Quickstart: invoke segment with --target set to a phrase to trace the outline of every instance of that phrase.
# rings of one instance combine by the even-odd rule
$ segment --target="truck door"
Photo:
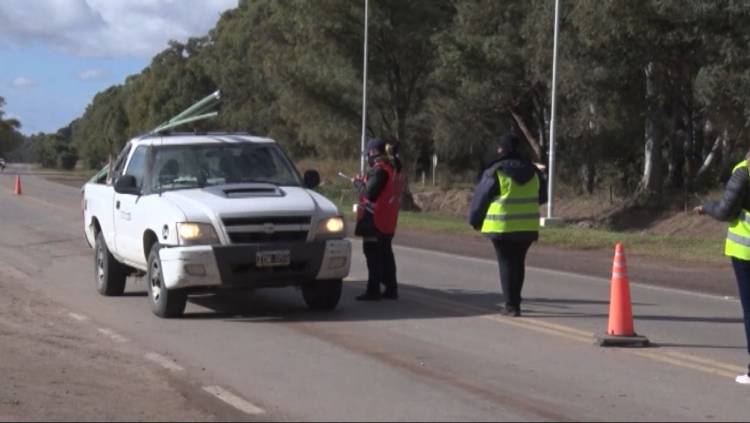
[[[143,253],[142,238],[144,230],[142,219],[138,219],[137,212],[138,203],[142,200],[142,195],[114,193],[114,202],[115,240],[118,256],[127,263],[133,264],[146,263]],[[135,177],[137,186],[142,193],[149,148],[145,146],[139,146],[133,153],[123,174]]]

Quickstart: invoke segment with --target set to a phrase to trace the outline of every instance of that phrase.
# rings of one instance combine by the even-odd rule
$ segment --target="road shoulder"
[[[142,353],[125,338],[110,330],[99,326],[87,315],[66,309],[41,293],[30,290],[22,280],[22,273],[5,264],[0,263],[0,338],[0,372],[3,376],[4,383],[0,393],[0,421],[218,421],[223,417],[196,403],[193,392],[179,380],[145,359]]]

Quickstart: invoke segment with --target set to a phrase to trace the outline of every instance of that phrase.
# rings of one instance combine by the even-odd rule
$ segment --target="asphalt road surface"
[[[353,298],[364,290],[365,268],[360,245],[355,243],[354,265],[338,311],[326,313],[307,312],[299,292],[291,289],[191,298],[183,320],[163,320],[152,316],[141,280],[129,279],[126,297],[104,298],[95,293],[92,252],[83,240],[80,191],[30,175],[23,175],[23,196],[12,194],[14,173],[26,173],[26,167],[14,167],[0,175],[0,287],[23,289],[63,311],[50,314],[56,324],[82,336],[95,336],[101,347],[132,358],[110,368],[98,368],[92,377],[123,377],[122,396],[132,409],[157,406],[165,400],[179,398],[182,402],[170,403],[170,410],[181,407],[182,414],[163,414],[175,419],[320,420],[376,421],[386,420],[535,421],[543,420],[688,421],[748,420],[745,405],[750,387],[736,385],[733,377],[745,371],[748,358],[737,299],[631,284],[637,333],[646,335],[656,346],[644,349],[605,349],[594,344],[594,336],[606,330],[609,300],[609,280],[534,268],[527,269],[524,317],[515,319],[497,315],[500,294],[496,263],[492,261],[406,247],[396,248],[402,298],[399,302],[357,303]],[[96,419],[73,399],[67,415]],[[152,392],[139,385],[139,380],[166,381],[165,388]],[[2,337],[3,325],[0,319],[0,361],[16,337]],[[29,416],[6,410],[0,390],[0,417],[24,419]],[[144,410],[134,418],[153,419],[159,410]],[[132,419],[134,415],[109,415],[107,419]],[[27,362],[29,375],[39,363]],[[61,360],[65,357],[50,355],[44,360]],[[15,377],[23,379],[25,373],[16,369]]]

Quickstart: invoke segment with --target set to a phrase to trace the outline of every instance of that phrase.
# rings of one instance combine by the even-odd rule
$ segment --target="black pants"
[[[519,308],[522,300],[521,293],[523,287],[525,275],[525,261],[527,253],[533,241],[501,240],[493,240],[499,266],[500,279],[505,300],[506,307]]]
[[[367,294],[380,295],[380,284],[384,285],[387,293],[392,294],[397,294],[398,288],[396,273],[396,265],[392,247],[393,236],[386,236],[380,235],[375,238],[369,239],[365,239],[363,243],[363,250],[366,258],[368,270],[368,275]]]
[[[750,355],[750,261],[732,258],[732,261],[737,281],[739,294],[743,311],[744,323],[746,336],[746,340],[748,347],[748,352]]]

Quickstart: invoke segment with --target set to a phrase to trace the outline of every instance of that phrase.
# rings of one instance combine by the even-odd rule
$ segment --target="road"
[[[495,262],[407,247],[396,248],[403,299],[397,302],[357,303],[353,298],[364,290],[365,268],[359,244],[340,308],[332,313],[307,312],[300,294],[293,289],[192,298],[182,320],[160,320],[151,314],[142,281],[129,279],[126,297],[104,299],[95,292],[92,254],[82,237],[80,191],[30,175],[23,175],[23,196],[12,195],[14,170],[24,174],[25,169],[15,168],[0,175],[0,287],[19,287],[58,306],[57,323],[82,336],[93,336],[117,354],[125,354],[128,373],[149,375],[167,387],[152,395],[183,397],[183,414],[173,414],[174,419],[186,419],[184,412],[194,410],[193,419],[330,420],[366,421],[401,420],[520,421],[572,420],[645,421],[747,420],[743,405],[750,388],[736,385],[733,377],[745,371],[748,358],[737,299],[631,284],[636,329],[657,345],[646,349],[607,349],[594,345],[593,337],[607,328],[609,280],[535,268],[527,269],[524,318],[515,319],[497,315],[497,305],[502,302]],[[135,380],[122,387],[124,398],[136,398],[141,387]],[[149,401],[133,403],[134,408],[155,406]],[[9,415],[0,400],[0,419]]]

